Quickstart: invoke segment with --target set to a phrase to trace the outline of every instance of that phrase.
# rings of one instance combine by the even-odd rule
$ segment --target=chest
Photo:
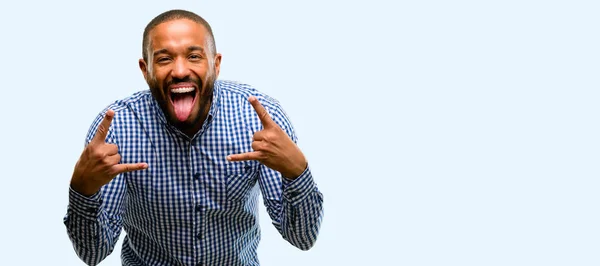
[[[226,160],[226,156],[233,154],[251,151],[252,133],[241,123],[225,123],[218,120],[195,138],[190,140],[164,127],[146,128],[133,134],[122,136],[119,147],[123,163],[148,162],[148,169],[141,171],[126,173],[124,177],[127,185],[127,193],[132,202],[141,208],[147,209],[154,213],[171,216],[180,214],[182,209],[192,210],[200,206],[209,210],[226,210],[230,206],[236,206],[248,200],[253,187],[257,184],[259,169],[259,165],[256,161],[230,162]]]

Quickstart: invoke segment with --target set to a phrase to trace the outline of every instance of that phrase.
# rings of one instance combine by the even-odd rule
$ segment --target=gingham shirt
[[[323,214],[322,207],[323,197],[314,182],[309,167],[294,181],[282,178],[281,174],[255,161],[230,162],[225,159],[227,155],[251,151],[252,134],[262,129],[261,121],[247,99],[251,95],[256,96],[275,122],[296,142],[296,137],[290,121],[277,101],[247,85],[221,80],[215,82],[212,102],[208,116],[201,129],[192,139],[167,123],[164,114],[149,91],[142,91],[110,105],[96,117],[87,135],[86,144],[92,139],[107,109],[116,111],[105,142],[117,144],[122,158],[121,163],[148,162],[148,169],[119,175],[94,195],[86,197],[70,189],[68,209],[64,221],[69,236],[79,257],[88,264],[95,266],[111,253],[123,227],[126,233],[123,244],[121,257],[123,265],[259,265],[256,251],[260,238],[257,203],[260,192],[274,226],[289,243],[303,250],[309,249],[316,240]]]

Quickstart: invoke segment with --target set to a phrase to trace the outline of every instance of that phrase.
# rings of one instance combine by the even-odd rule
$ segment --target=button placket
[[[197,241],[195,241],[195,256],[197,261],[201,260],[202,254],[201,248],[202,246],[203,232],[202,228],[203,218],[201,214],[203,201],[202,194],[203,185],[202,182],[202,174],[201,151],[197,146],[198,140],[197,136],[191,140],[190,145],[189,153],[191,176],[191,180],[189,181],[191,185],[193,195],[192,197],[193,201],[192,214],[194,222],[193,232]]]

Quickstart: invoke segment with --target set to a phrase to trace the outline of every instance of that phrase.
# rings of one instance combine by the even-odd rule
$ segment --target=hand
[[[71,183],[71,187],[76,191],[86,196],[91,196],[100,190],[102,186],[108,183],[120,173],[135,171],[145,169],[149,166],[145,163],[129,164],[119,164],[121,157],[118,152],[118,146],[115,144],[109,144],[105,142],[112,120],[114,116],[114,111],[108,110],[104,118],[98,127],[95,136],[85,148],[78,161],[75,167]]]
[[[236,161],[257,160],[264,165],[279,172],[285,177],[291,179],[297,178],[307,168],[307,162],[302,152],[281,127],[273,121],[266,110],[255,97],[250,97],[249,100],[259,117],[263,126],[263,130],[256,132],[253,136],[252,148],[254,151],[246,153],[230,155],[226,158],[230,161]]]

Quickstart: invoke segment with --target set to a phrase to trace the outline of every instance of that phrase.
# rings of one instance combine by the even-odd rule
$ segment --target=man
[[[121,256],[123,265],[259,265],[256,252],[260,237],[257,210],[259,188],[273,224],[286,240],[302,250],[308,250],[316,241],[322,218],[322,196],[313,180],[307,161],[295,143],[296,139],[291,123],[277,101],[244,84],[217,80],[222,56],[217,53],[212,31],[208,23],[196,14],[182,10],[171,10],[159,15],[148,24],[143,35],[143,58],[139,60],[139,66],[149,86],[149,91],[142,91],[108,106],[93,122],[86,139],[87,144],[75,167],[69,190],[69,205],[64,221],[69,236],[79,257],[88,264],[96,265],[111,253],[123,227],[126,233]]]

